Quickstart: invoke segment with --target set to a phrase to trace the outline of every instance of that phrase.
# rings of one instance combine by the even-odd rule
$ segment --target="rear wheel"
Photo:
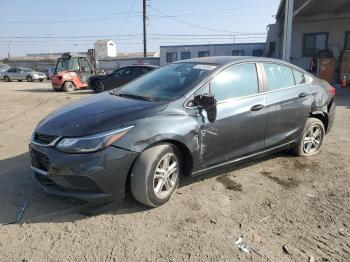
[[[298,156],[309,156],[317,154],[320,150],[322,145],[325,134],[325,129],[323,123],[319,119],[313,118],[308,118],[307,120],[303,131],[299,138],[298,143],[292,150],[292,152]]]
[[[95,80],[93,83],[93,90],[95,93],[99,93],[105,91],[105,88],[103,82],[99,80]]]
[[[4,81],[7,82],[11,82],[11,78],[10,80],[9,76],[4,76]]]
[[[74,92],[75,88],[74,84],[71,82],[65,82],[63,86],[63,90],[66,92]]]
[[[151,207],[157,207],[167,202],[177,187],[178,186],[181,168],[181,158],[179,150],[175,147],[169,144],[159,144],[143,151],[136,161],[132,169],[130,180],[131,193],[136,200],[141,203]]]
[[[26,77],[27,82],[33,82],[33,78],[29,75],[27,76]]]

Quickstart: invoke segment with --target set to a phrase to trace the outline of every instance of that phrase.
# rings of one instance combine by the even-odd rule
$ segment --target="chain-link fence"
[[[159,66],[161,60],[157,57],[149,57],[145,58],[141,57],[139,58],[116,58],[102,59],[98,60],[93,63],[95,66],[96,70],[100,71],[104,71],[108,72],[122,67],[137,64],[146,64],[155,65]],[[30,68],[34,70],[41,71],[45,71],[51,67],[56,67],[57,59],[44,58],[46,59],[5,59],[0,62],[7,64],[13,67],[17,67]]]

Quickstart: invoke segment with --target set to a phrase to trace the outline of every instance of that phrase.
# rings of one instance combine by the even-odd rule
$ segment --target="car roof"
[[[174,62],[175,63],[198,63],[209,64],[224,65],[241,62],[250,62],[248,61],[255,62],[269,62],[280,63],[296,67],[296,66],[286,62],[282,60],[263,57],[245,56],[211,56],[209,57],[195,58],[178,61]]]

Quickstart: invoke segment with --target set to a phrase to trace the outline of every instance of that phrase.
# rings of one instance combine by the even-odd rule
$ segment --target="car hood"
[[[50,114],[39,123],[36,129],[36,132],[47,135],[71,137],[78,137],[119,128],[123,126],[123,124],[145,117],[149,117],[160,112],[166,108],[169,103],[161,102],[153,102],[124,98],[105,92],[97,95],[92,95],[87,98],[77,101],[65,106]]]

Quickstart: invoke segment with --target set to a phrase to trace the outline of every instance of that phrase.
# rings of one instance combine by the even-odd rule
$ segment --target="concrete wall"
[[[243,50],[245,56],[253,56],[253,49],[260,49],[265,50],[265,43],[241,43],[243,44],[237,43],[239,44],[216,44],[208,45],[210,44],[202,45],[191,45],[169,46],[160,46],[160,66],[167,64],[166,59],[166,53],[175,52],[177,53],[177,60],[181,60],[181,52],[185,52],[187,51],[191,52],[191,58],[195,58],[198,57],[198,52],[205,51],[209,51],[211,56],[231,56],[233,50]]]

